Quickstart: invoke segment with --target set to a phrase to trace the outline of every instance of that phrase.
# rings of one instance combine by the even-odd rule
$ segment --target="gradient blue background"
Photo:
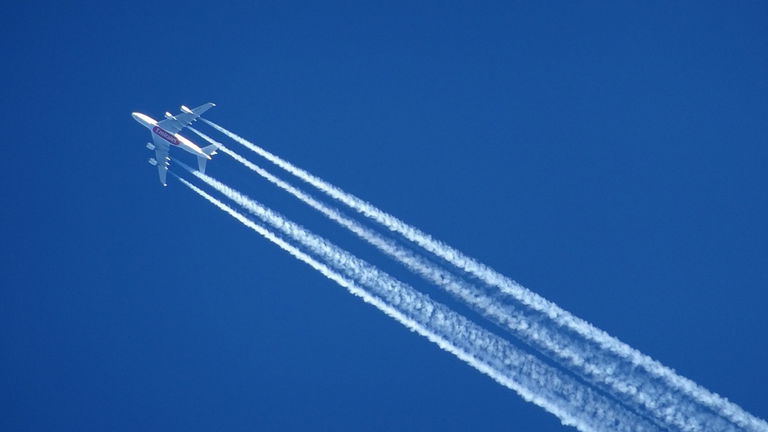
[[[129,117],[137,110],[158,118],[182,104],[218,103],[207,117],[443,239],[763,418],[768,417],[767,217],[768,7],[763,2],[593,3],[552,2],[362,6],[351,4],[165,2],[113,4],[106,2],[16,2],[5,5],[0,30],[3,138],[0,273],[0,431],[266,430],[563,430],[558,420],[419,337],[258,237],[172,180],[162,189],[144,146],[150,135]],[[413,283],[402,270],[221,154],[209,166],[209,172]]]

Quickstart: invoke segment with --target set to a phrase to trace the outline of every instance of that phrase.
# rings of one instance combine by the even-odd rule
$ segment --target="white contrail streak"
[[[557,360],[565,358],[569,367],[584,378],[591,381],[631,405],[635,409],[644,411],[668,426],[688,431],[701,430],[706,424],[709,430],[727,430],[729,426],[706,409],[703,413],[700,405],[678,400],[677,395],[666,392],[656,386],[643,386],[644,382],[627,382],[625,377],[617,377],[608,370],[613,366],[608,359],[603,359],[599,352],[588,356],[593,362],[588,362],[583,353],[595,349],[589,345],[579,344],[561,331],[528,318],[523,310],[511,305],[498,302],[478,288],[376,232],[347,217],[337,209],[327,206],[310,195],[282,180],[196,129],[189,127],[192,131],[211,143],[217,145],[219,149],[262,177],[291,194],[403,264],[412,271],[464,301],[484,316],[535,348]]]
[[[331,269],[263,227],[255,223],[180,177],[181,182],[236,219],[299,259],[403,324],[520,395],[526,400],[535,403],[556,416],[564,423],[583,431],[659,431],[655,425],[567,375],[494,335],[444,306],[330,243],[213,179],[208,178],[210,186],[218,185],[225,194],[233,197],[248,210],[334,266],[336,270]]]
[[[750,414],[737,405],[720,396],[677,374],[671,369],[579,318],[574,316],[553,303],[532,292],[496,271],[393,216],[286,161],[214,123],[203,119],[209,125],[273,163],[365,216],[400,234],[407,239],[489,285],[498,288],[502,294],[513,298],[532,310],[542,314],[555,324],[584,338],[583,344],[601,348],[592,352],[601,352],[600,356],[608,358],[612,354],[612,360],[586,359],[585,363],[613,361],[614,365],[610,370],[616,376],[636,374],[642,376],[649,375],[643,387],[662,384],[673,392],[684,394],[744,429],[758,431],[768,431],[768,423]],[[612,384],[623,392],[634,392],[632,383],[622,384],[618,383]],[[567,363],[579,365],[570,358],[561,358]],[[667,405],[668,417],[676,415]],[[643,404],[654,403],[644,399]]]
[[[529,319],[523,310],[511,305],[498,302],[477,287],[456,276],[389,239],[347,217],[337,209],[327,206],[310,195],[282,180],[196,129],[189,127],[192,131],[262,177],[291,194],[403,264],[412,271],[464,301],[487,318],[540,351],[556,360],[567,359],[567,366],[584,378],[596,384],[636,409],[645,412],[668,426],[686,431],[700,430],[706,425],[709,430],[728,430],[729,426],[707,410],[702,411],[702,407],[656,386],[648,386],[633,377],[618,377],[608,371],[614,366],[610,360],[602,357],[600,351],[584,356],[584,352],[595,351],[594,347],[582,344],[557,329]]]

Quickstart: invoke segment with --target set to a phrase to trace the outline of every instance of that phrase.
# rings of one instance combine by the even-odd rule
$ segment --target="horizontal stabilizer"
[[[205,173],[205,171],[207,159],[203,157],[199,156],[197,158],[199,171],[202,173]]]
[[[218,146],[214,144],[211,144],[201,149],[206,155],[210,156],[215,155],[218,148]]]

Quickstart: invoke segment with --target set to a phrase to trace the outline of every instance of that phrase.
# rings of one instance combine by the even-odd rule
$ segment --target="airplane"
[[[202,148],[178,134],[182,129],[188,126],[196,120],[206,111],[216,105],[212,103],[207,103],[193,109],[181,105],[181,113],[174,116],[168,112],[164,113],[166,118],[159,122],[144,114],[133,111],[132,116],[137,122],[150,129],[153,142],[145,145],[150,150],[155,150],[155,157],[149,159],[150,165],[157,166],[160,181],[163,186],[167,186],[166,177],[170,163],[169,150],[172,146],[181,148],[197,156],[199,171],[205,173],[206,161],[210,160],[212,155],[216,154],[217,145],[210,145]]]

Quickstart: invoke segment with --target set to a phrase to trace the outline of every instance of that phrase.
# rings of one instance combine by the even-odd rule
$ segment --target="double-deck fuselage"
[[[200,157],[210,160],[212,158],[204,152],[203,152],[201,148],[179,134],[173,134],[163,129],[157,125],[157,121],[142,113],[135,112],[131,115],[136,121],[150,130],[152,134],[156,135],[169,143],[170,145],[181,148],[188,152]]]

